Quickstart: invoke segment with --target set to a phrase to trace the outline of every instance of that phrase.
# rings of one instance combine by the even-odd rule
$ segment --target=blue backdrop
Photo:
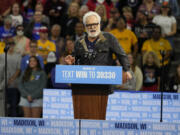
[[[107,110],[106,119],[109,120],[135,121],[144,121],[159,122],[160,120],[160,93],[156,92],[157,93],[149,92],[145,92],[123,91],[115,91],[114,93],[109,96]],[[46,118],[54,118],[69,119],[73,119],[73,110],[72,99],[71,90],[60,90],[50,89],[46,89],[44,90],[43,113],[43,117]],[[180,122],[180,94],[178,93],[164,93],[163,112],[163,121],[166,122]]]

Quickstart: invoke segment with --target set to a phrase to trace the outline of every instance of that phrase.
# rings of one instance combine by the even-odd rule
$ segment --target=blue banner
[[[43,93],[43,118],[52,118],[69,119],[73,119],[74,117],[73,107],[72,100],[71,90],[68,89],[64,90],[47,89],[45,89]]]
[[[180,124],[166,123],[160,123],[152,122],[154,123],[148,122],[132,122],[114,121],[101,121],[93,120],[95,121],[89,120],[82,120],[81,123],[81,134],[84,135],[180,135]]]
[[[75,135],[79,133],[79,121],[77,120],[63,120],[51,119],[43,119],[17,118],[0,118],[0,135]]]
[[[49,119],[44,119],[22,118],[0,118],[0,135],[180,135],[180,123],[170,123],[148,122],[135,122],[115,121],[111,121],[89,120],[71,120]]]
[[[116,66],[89,66],[71,65],[73,66],[67,65],[57,65],[56,68],[56,73],[55,82],[58,83],[71,83],[88,84],[122,84],[122,67]]]
[[[144,121],[159,122],[160,120],[160,102],[161,97],[159,92],[154,93],[152,92],[143,92],[121,91],[115,91],[113,94],[109,95],[108,103],[107,107],[106,120],[112,120],[133,121]],[[46,89],[44,90],[43,107],[43,118],[52,118],[69,119],[73,119],[73,110],[72,99],[71,90],[63,90]],[[180,124],[180,94],[178,93],[164,93],[163,108],[163,122],[171,122],[175,123],[179,122]]]
[[[106,119],[111,120],[133,121],[147,121],[156,122],[160,121],[160,117],[161,99],[161,94],[158,92],[124,92],[116,91],[115,93],[109,96]],[[163,100],[163,121],[166,122],[180,122],[180,94],[178,93],[164,93]]]

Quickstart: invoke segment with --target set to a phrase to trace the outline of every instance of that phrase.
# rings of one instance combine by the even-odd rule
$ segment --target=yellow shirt
[[[44,62],[46,65],[47,61],[46,63],[46,58],[48,54],[48,53],[52,51],[56,52],[56,47],[54,43],[48,40],[47,39],[45,43],[40,42],[42,41],[40,40],[37,41],[38,49],[38,54],[42,56],[44,58]],[[45,55],[46,57],[44,57]]]
[[[127,54],[130,53],[131,53],[131,47],[136,44],[138,40],[137,39],[136,35],[130,30],[126,29],[125,30],[121,32],[117,29],[113,29],[113,30],[109,32],[114,35],[118,40],[120,44],[124,50]]]
[[[0,42],[0,54],[4,53],[5,43],[4,42]]]
[[[170,44],[169,41],[163,38],[159,38],[161,39],[159,41],[155,41],[152,39],[146,40],[143,45],[142,50],[143,51],[154,51],[157,55],[160,61],[162,60],[162,55],[161,57],[160,51],[171,51],[172,49]],[[169,60],[165,60],[164,63],[165,65],[168,64]]]

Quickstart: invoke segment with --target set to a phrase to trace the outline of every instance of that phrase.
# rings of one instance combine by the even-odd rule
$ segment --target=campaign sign
[[[180,135],[180,124],[169,123],[151,122],[132,122],[114,121],[108,121],[86,120],[82,120],[81,123],[81,134],[84,135]]]
[[[137,92],[129,91],[125,92],[116,91],[115,93],[109,96],[108,104],[107,108],[106,119],[111,120],[133,121],[147,121],[156,122],[160,121],[161,97],[161,93],[157,92]],[[163,93],[163,122],[180,122],[180,94],[178,93]]]
[[[72,100],[72,93],[70,89],[61,90],[49,89],[44,89],[43,96],[43,118],[52,118],[69,119],[73,119],[74,117],[73,107]]]
[[[78,135],[79,133],[79,121],[77,120],[64,120],[50,119],[46,119],[20,118],[0,118],[0,135]]]
[[[0,135],[180,135],[180,123],[171,123],[149,122],[132,122],[116,121],[94,120],[71,120],[49,119],[45,119],[25,118],[0,118]]]
[[[74,65],[56,65],[56,71],[55,82],[58,83],[70,83],[87,84],[122,84],[122,67],[118,66],[98,66]]]
[[[107,108],[106,115],[106,120],[112,120],[133,121],[144,121],[159,122],[160,120],[161,93],[157,92],[143,92],[123,91],[115,91],[113,94],[109,95]],[[49,89],[45,89],[44,91],[43,104],[43,118],[52,118],[69,119],[73,119],[73,110],[72,99],[71,90],[61,90]],[[178,93],[164,93],[163,100],[163,122],[167,122],[180,123],[180,94]]]

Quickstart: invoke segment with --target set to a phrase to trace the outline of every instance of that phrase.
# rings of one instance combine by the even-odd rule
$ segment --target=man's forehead
[[[86,18],[86,22],[98,22],[98,20],[96,16],[92,15],[93,16],[89,16]]]

